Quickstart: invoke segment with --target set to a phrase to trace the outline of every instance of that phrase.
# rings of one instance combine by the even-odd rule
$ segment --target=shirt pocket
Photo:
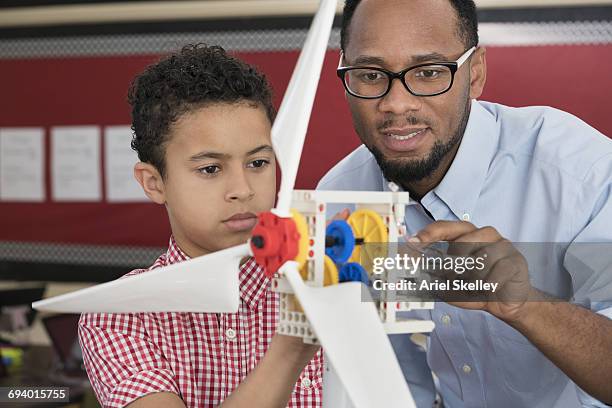
[[[500,363],[497,367],[502,374],[507,387],[515,392],[524,393],[537,393],[553,384],[563,373],[522,334],[504,322],[492,316],[487,316],[486,320],[491,334],[495,357]]]

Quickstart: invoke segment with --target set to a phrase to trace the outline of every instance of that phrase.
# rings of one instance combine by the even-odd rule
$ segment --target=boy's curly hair
[[[165,144],[168,140],[171,126],[184,114],[209,104],[226,103],[232,104],[247,101],[264,107],[271,122],[274,118],[275,112],[272,102],[271,89],[266,78],[253,67],[227,54],[222,47],[202,44],[184,46],[179,52],[169,55],[157,63],[150,66],[133,80],[128,93],[128,101],[132,108],[132,129],[134,133],[131,146],[138,154],[140,161],[152,164],[165,178]]]

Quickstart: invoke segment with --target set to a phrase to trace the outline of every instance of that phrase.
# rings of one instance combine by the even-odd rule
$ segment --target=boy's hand
[[[320,348],[321,346],[304,343],[303,339],[299,337],[289,336],[277,334],[273,338],[270,347],[274,345],[278,347],[279,351],[282,350],[288,355],[295,356],[298,362],[305,361],[304,365],[313,358],[316,353]]]
[[[275,334],[263,358],[254,369],[238,387],[220,406],[224,408],[243,407],[286,407],[299,375],[321,347],[305,344],[301,338]]]

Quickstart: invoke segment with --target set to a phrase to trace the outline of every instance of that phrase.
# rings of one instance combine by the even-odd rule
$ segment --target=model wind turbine
[[[241,259],[252,255],[272,280],[272,288],[281,294],[279,332],[303,338],[306,342],[320,342],[330,363],[355,408],[387,407],[410,408],[414,403],[386,333],[428,332],[432,330],[433,322],[400,320],[395,312],[421,308],[432,308],[431,304],[399,302],[383,299],[376,302],[361,301],[365,269],[358,262],[370,262],[371,258],[360,252],[363,243],[397,241],[401,233],[405,205],[408,201],[407,193],[293,191],[300,158],[338,0],[322,0],[272,129],[272,142],[282,174],[282,178],[276,207],[270,213],[262,213],[248,243],[169,266],[34,303],[33,307],[39,310],[71,313],[82,312],[126,313],[131,312],[179,312],[236,313],[239,307],[239,268]],[[356,203],[359,209],[348,220],[326,226],[325,213],[328,203]],[[324,388],[324,404],[331,407],[341,391]]]

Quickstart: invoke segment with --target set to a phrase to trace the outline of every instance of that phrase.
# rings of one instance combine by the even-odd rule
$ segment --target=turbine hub
[[[295,222],[292,218],[282,218],[270,212],[259,214],[257,224],[253,229],[250,244],[256,263],[264,269],[265,275],[271,278],[285,262],[295,260],[298,254],[300,235],[297,230]]]

